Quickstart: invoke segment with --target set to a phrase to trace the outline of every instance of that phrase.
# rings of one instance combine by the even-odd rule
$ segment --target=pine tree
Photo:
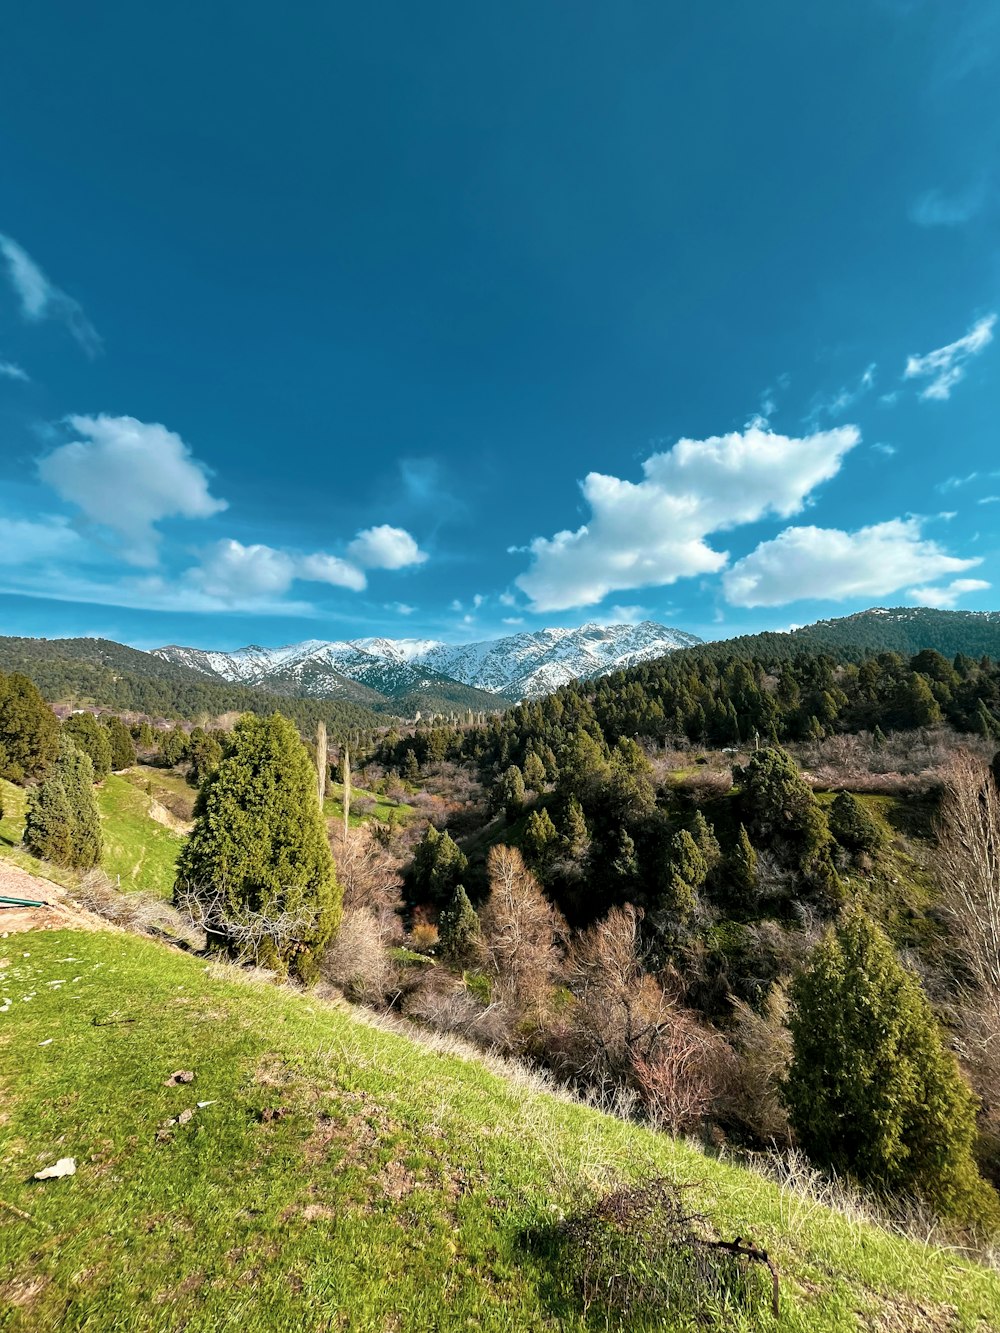
[[[59,751],[59,723],[35,685],[28,677],[18,673],[7,675],[0,673],[0,775],[17,784],[40,778]]]
[[[758,874],[757,855],[745,827],[741,823],[737,839],[729,855],[728,864],[729,876],[740,900],[752,899],[756,896],[758,889]]]
[[[942,1214],[970,1221],[998,1211],[996,1198],[979,1177],[971,1152],[975,1137],[976,1100],[962,1078],[954,1057],[944,1048],[934,1016],[916,978],[901,966],[887,936],[860,908],[854,908],[819,943],[804,971],[792,982],[790,1024],[793,1058],[781,1092],[800,1143],[815,1164],[874,1186],[921,1197]]]
[[[401,776],[407,781],[413,783],[419,782],[420,778],[420,769],[416,754],[412,748],[407,748],[401,770]]]
[[[590,846],[590,835],[581,804],[575,797],[570,797],[564,808],[559,825],[563,853],[568,860],[576,864],[586,859]]]
[[[667,875],[667,889],[661,900],[661,908],[666,909],[670,915],[682,921],[691,915],[697,903],[698,892],[708,876],[708,866],[704,856],[691,834],[686,830],[680,830],[673,838],[670,845],[670,856]]]
[[[134,732],[136,744],[141,750],[152,750],[156,745],[156,734],[148,721],[143,721]]]
[[[218,936],[230,951],[280,971],[291,971],[306,982],[313,980],[322,954],[340,924],[341,896],[319,806],[314,768],[293,724],[277,713],[268,718],[245,714],[234,729],[231,745],[215,773],[205,782],[196,801],[194,828],[180,855],[175,895],[191,895],[219,917]],[[251,916],[255,923],[272,923],[273,929],[256,931],[250,946],[245,924]]]
[[[694,840],[705,861],[708,874],[720,863],[722,856],[721,848],[715,834],[713,826],[709,824],[702,812],[698,810],[692,822],[691,832]]]
[[[130,731],[121,718],[115,715],[109,715],[103,720],[108,733],[111,750],[111,771],[119,772],[132,767],[136,762],[136,750]]]
[[[536,865],[542,865],[550,859],[558,844],[559,836],[547,809],[533,810],[528,818],[523,838],[523,845],[530,861]]]
[[[878,724],[876,724],[872,736],[872,748],[877,751],[882,749],[887,743],[887,737]]]
[[[189,741],[187,733],[178,725],[161,734],[158,747],[158,762],[165,767],[175,767],[183,762],[187,758]]]
[[[535,751],[531,749],[526,756],[524,763],[524,783],[527,788],[537,793],[541,793],[546,785],[546,771],[543,762]]]
[[[447,831],[439,832],[433,824],[428,824],[425,834],[414,855],[412,875],[417,900],[441,904],[448,901],[456,886],[460,883],[468,868],[468,860],[455,843]]]
[[[448,904],[441,913],[439,919],[439,940],[442,953],[448,960],[460,965],[467,965],[477,960],[481,947],[481,929],[479,919],[467,895],[465,888],[460,883],[456,888]]]
[[[525,799],[525,785],[521,770],[514,765],[510,765],[500,774],[491,792],[491,808],[503,811],[508,822],[512,822],[518,818],[523,810]]]
[[[200,786],[210,774],[217,769],[222,759],[223,750],[221,745],[215,736],[199,727],[195,727],[191,733],[187,746],[187,759],[190,765],[189,782],[195,786]]]
[[[74,745],[89,757],[93,766],[94,782],[99,783],[109,776],[112,766],[112,756],[110,736],[106,728],[101,726],[95,717],[88,711],[69,717],[63,725],[63,730],[71,739]]]
[[[93,789],[94,781],[93,766],[88,756],[76,748],[68,734],[64,733],[59,739],[59,751],[42,784],[30,793],[24,836],[25,845],[33,854],[62,866],[84,870],[94,868],[100,861],[103,849],[100,817]]]

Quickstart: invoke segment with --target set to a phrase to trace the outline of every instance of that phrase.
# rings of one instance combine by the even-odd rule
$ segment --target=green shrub
[[[837,842],[852,854],[864,853],[874,857],[884,851],[887,841],[885,830],[880,821],[875,818],[861,800],[851,793],[844,791],[837,795],[830,809],[829,827]]]
[[[0,776],[17,783],[40,778],[59,751],[59,724],[54,714],[33,682],[26,676],[16,673],[8,675],[0,674]]]
[[[100,818],[93,789],[94,775],[92,763],[88,756],[76,748],[66,733],[59,737],[59,752],[43,783],[29,793],[24,838],[25,846],[36,856],[64,867],[87,870],[99,864],[102,853],[102,838]]]
[[[93,766],[94,782],[100,783],[110,774],[112,767],[112,750],[110,737],[107,729],[88,711],[69,717],[63,725],[63,731],[69,736],[76,747],[89,757]]]

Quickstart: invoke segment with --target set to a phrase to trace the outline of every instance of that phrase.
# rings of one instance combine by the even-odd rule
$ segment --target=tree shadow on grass
[[[686,1209],[682,1187],[660,1177],[637,1187],[622,1187],[579,1209],[558,1222],[535,1227],[521,1236],[522,1244],[540,1268],[539,1295],[556,1320],[582,1320],[587,1328],[635,1333],[647,1330],[766,1330],[774,1327],[772,1274],[764,1265],[717,1247],[703,1217]]]

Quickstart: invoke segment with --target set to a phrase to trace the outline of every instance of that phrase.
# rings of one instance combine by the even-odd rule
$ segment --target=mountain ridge
[[[337,641],[309,640],[268,650],[256,644],[229,653],[170,644],[153,650],[153,655],[173,664],[185,666],[226,681],[278,691],[293,689],[313,697],[344,697],[351,684],[372,689],[391,698],[451,681],[505,700],[541,697],[573,679],[598,677],[683,648],[696,647],[702,642],[697,636],[650,621],[633,624],[603,626],[593,622],[574,628],[551,628],[456,645],[432,639],[392,639],[382,636]]]

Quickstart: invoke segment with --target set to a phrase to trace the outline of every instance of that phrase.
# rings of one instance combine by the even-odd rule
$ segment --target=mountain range
[[[697,636],[650,621],[635,624],[585,625],[573,629],[552,628],[457,646],[430,639],[365,638],[347,641],[312,640],[273,649],[252,645],[230,653],[172,645],[153,650],[157,658],[198,671],[206,676],[282,694],[321,698],[350,698],[369,703],[358,688],[391,700],[418,697],[423,692],[452,699],[453,703],[482,708],[482,701],[460,698],[446,687],[456,684],[489,697],[496,704],[542,696],[573,679],[596,677],[703,642]]]

